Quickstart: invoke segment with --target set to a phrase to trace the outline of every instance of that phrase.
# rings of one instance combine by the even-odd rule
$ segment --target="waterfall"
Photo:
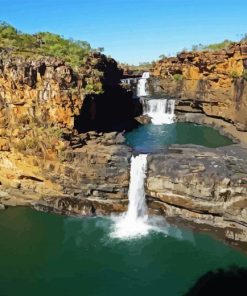
[[[143,217],[144,219],[147,214],[147,209],[146,205],[145,196],[144,183],[146,175],[147,159],[147,155],[145,154],[141,154],[137,156],[136,157],[132,156],[131,163],[130,177],[129,194],[128,192],[129,200],[129,206],[126,215],[127,220],[134,222],[139,218],[142,219]]]
[[[150,78],[150,73],[148,72],[144,72],[142,76],[138,81],[137,88],[137,96],[139,97],[143,97],[148,96],[147,87],[147,83],[149,76]]]
[[[143,100],[143,114],[145,114],[152,118],[151,119],[152,123],[156,125],[169,124],[173,123],[174,121],[175,100],[161,99],[152,99],[150,100]]]
[[[127,212],[119,216],[112,217],[113,221],[115,222],[113,230],[110,234],[111,239],[112,238],[122,239],[126,240],[139,238],[148,235],[151,231],[161,233],[166,236],[168,235],[176,238],[177,239],[188,239],[183,237],[181,231],[177,228],[173,226],[171,227],[167,224],[163,217],[153,216],[149,217],[146,203],[145,194],[145,182],[147,166],[147,154],[141,154],[137,156],[132,156],[131,160],[130,177],[129,191],[128,193],[129,203]]]
[[[124,238],[129,238],[139,236],[146,235],[152,227],[151,225],[148,225],[148,217],[145,196],[144,182],[145,182],[147,162],[147,154],[141,154],[137,156],[132,156],[131,160],[130,179],[129,191],[128,193],[129,203],[127,212],[123,214],[117,222],[115,226],[115,230],[112,234],[113,237]]]
[[[150,73],[148,72],[144,72],[142,76],[142,78],[148,79],[149,77],[150,79]]]

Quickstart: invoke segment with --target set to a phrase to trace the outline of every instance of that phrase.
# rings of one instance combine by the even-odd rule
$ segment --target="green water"
[[[0,212],[0,296],[7,296],[23,295],[28,296],[52,295],[56,296],[71,295],[98,296],[125,295],[169,295],[183,295],[201,275],[210,270],[218,268],[224,268],[234,264],[245,267],[247,266],[247,256],[204,234],[194,233],[189,230],[179,230],[174,227],[162,226],[169,233],[168,237],[162,233],[152,233],[141,239],[129,241],[122,241],[118,239],[111,239],[109,234],[113,225],[111,218],[72,218],[37,212],[27,208],[14,208]]]
[[[212,128],[204,126],[187,123],[173,123],[175,124],[157,125],[150,124],[146,125],[143,125],[125,134],[127,144],[134,148],[136,151],[145,152],[154,152],[159,150],[170,144],[194,144],[213,148],[232,144],[232,141],[228,138],[222,135],[216,130]]]

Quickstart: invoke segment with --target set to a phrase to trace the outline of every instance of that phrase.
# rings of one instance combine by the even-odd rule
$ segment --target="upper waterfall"
[[[143,112],[144,116],[145,114],[152,118],[151,119],[151,120],[153,124],[158,125],[166,124],[170,124],[174,122],[175,114],[174,116],[175,106],[175,100],[167,99],[152,99],[150,100],[143,100]]]
[[[147,86],[147,82],[150,77],[150,73],[148,72],[144,72],[142,76],[138,81],[137,88],[137,96],[139,97],[143,97],[148,96]]]
[[[148,72],[144,72],[142,76],[142,78],[146,78],[146,79],[150,78],[150,73]]]

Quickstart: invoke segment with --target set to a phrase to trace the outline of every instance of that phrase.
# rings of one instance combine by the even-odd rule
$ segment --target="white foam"
[[[175,118],[174,112],[175,110],[175,100],[159,99],[153,99],[149,100],[145,100],[143,104],[143,113],[144,115],[148,115],[151,119],[152,123],[156,125],[169,124],[173,123]]]
[[[150,77],[150,73],[148,72],[144,72],[142,76],[143,77],[138,80],[137,89],[137,96],[139,97],[143,97],[148,96],[147,86],[147,82]]]
[[[147,154],[141,154],[137,156],[132,156],[131,161],[130,179],[129,192],[128,194],[129,198],[129,204],[127,212],[121,216],[115,219],[115,223],[114,230],[111,235],[111,237],[120,238],[131,238],[139,236],[147,235],[151,228],[153,227],[148,224],[148,217],[145,196],[144,184],[146,175],[147,159]]]

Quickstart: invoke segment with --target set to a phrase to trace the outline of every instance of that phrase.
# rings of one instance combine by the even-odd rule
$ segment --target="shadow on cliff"
[[[196,283],[184,296],[192,296],[225,295],[223,296],[232,295],[247,295],[246,289],[247,277],[247,269],[243,268],[239,268],[234,266],[226,270],[220,269],[215,272],[211,271],[200,277]]]
[[[132,92],[128,92],[120,86],[108,86],[104,93],[100,95],[88,95],[85,99],[79,115],[75,119],[75,128],[80,132],[86,132],[91,130],[95,130],[99,132],[121,131],[125,130],[129,130],[138,126],[139,123],[133,117],[140,115],[142,111],[142,107],[139,101],[132,98]]]

